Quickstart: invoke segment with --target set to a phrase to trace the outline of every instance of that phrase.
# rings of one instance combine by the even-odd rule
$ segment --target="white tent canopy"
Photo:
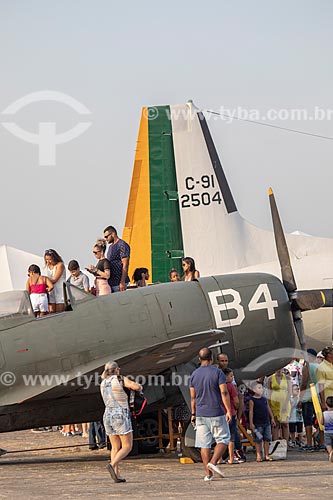
[[[37,264],[41,269],[42,274],[45,274],[45,265],[43,257],[14,248],[3,244],[0,248],[0,292],[14,290],[24,290],[27,278],[27,269],[32,264]]]

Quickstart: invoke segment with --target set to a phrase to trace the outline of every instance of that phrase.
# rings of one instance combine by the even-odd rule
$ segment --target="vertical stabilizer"
[[[142,114],[126,221],[123,238],[131,244],[130,274],[137,267],[149,267],[153,281],[168,281],[168,271],[174,267],[181,271],[181,258],[185,255],[193,257],[202,276],[230,272],[276,258],[273,242],[270,234],[248,223],[239,214],[224,172],[204,115],[190,102],[183,105],[151,107],[144,108]]]

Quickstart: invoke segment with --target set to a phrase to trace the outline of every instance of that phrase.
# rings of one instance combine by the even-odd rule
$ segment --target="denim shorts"
[[[272,439],[271,431],[271,427],[270,424],[264,424],[262,425],[258,425],[257,424],[256,429],[262,436],[262,438],[261,439],[257,439],[255,436],[255,439],[254,439],[256,443],[260,443],[263,441],[270,442]]]
[[[129,408],[114,408],[116,409],[107,408],[104,413],[103,421],[105,429],[107,435],[124,435],[132,432],[132,426],[130,412]]]
[[[324,432],[324,444],[325,446],[329,446],[333,447],[333,433],[329,432]]]
[[[228,445],[230,441],[230,433],[228,424],[225,416],[207,417],[202,417],[196,416],[196,433],[195,446],[198,448],[211,448],[213,440],[215,440],[216,444],[222,443]]]

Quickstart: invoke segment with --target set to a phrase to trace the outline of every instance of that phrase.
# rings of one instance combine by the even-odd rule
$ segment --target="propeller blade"
[[[288,293],[292,293],[296,291],[297,288],[296,283],[292,269],[287,245],[278,211],[273,192],[271,188],[269,190],[269,198],[275,239],[278,257],[280,263],[282,279],[284,285]]]
[[[324,293],[320,290],[302,290],[296,292],[293,298],[293,302],[297,304],[297,308],[303,311],[313,310],[317,309],[326,305],[326,298]]]
[[[325,298],[325,302],[324,307],[328,307],[332,308],[333,306],[333,292],[332,288],[330,289],[323,289],[322,292],[324,294]]]
[[[269,190],[269,198],[275,239],[278,257],[280,263],[282,279],[285,288],[292,303],[292,311],[295,328],[301,349],[306,357],[306,345],[304,335],[304,329],[301,311],[321,307],[325,301],[322,295],[318,296],[318,291],[311,291],[297,292],[297,287],[291,264],[289,253],[285,237],[273,192],[271,188]]]
[[[301,312],[300,311],[296,311],[293,316],[294,316],[294,323],[298,339],[300,344],[301,349],[305,354],[306,352],[306,345],[304,335],[304,329]]]

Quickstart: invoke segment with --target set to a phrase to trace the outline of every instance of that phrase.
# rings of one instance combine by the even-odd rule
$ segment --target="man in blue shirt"
[[[109,261],[111,266],[109,284],[113,292],[125,291],[129,282],[128,271],[130,255],[130,247],[126,242],[118,237],[116,229],[112,226],[109,226],[104,229],[104,238],[109,245],[106,256]]]
[[[223,473],[216,465],[224,453],[230,441],[230,435],[228,423],[231,419],[231,411],[229,394],[227,388],[225,376],[222,371],[212,365],[213,361],[213,355],[211,349],[204,348],[199,351],[199,358],[201,366],[192,373],[190,380],[191,410],[192,414],[191,420],[192,424],[196,426],[196,439],[195,446],[201,449],[201,455],[206,472],[205,481],[209,481],[213,479],[213,472],[220,477],[224,477]],[[213,455],[211,457],[211,449],[213,438],[216,443]],[[226,409],[226,415],[223,408],[222,401]]]

